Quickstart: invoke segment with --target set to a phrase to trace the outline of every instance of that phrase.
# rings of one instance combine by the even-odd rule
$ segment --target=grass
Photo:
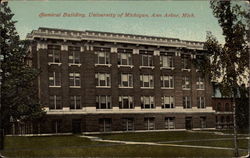
[[[227,150],[204,149],[186,148],[167,147],[163,146],[136,145],[118,145],[116,146],[93,147],[87,148],[77,148],[71,149],[67,148],[63,149],[36,150],[20,151],[14,151],[4,152],[3,154],[10,157],[80,157],[78,156],[85,157],[233,157],[233,151]],[[246,153],[240,153],[245,155]]]
[[[235,148],[234,147],[234,145],[233,140],[217,140],[215,141],[200,141],[190,142],[186,142],[174,143],[177,144],[188,145],[203,146],[221,147]],[[246,139],[241,139],[238,141],[238,145],[240,149],[248,149],[248,140]]]
[[[152,132],[134,133],[125,133],[113,134],[109,134],[95,135],[104,139],[119,140],[133,141],[154,142],[175,141],[182,140],[196,140],[201,139],[224,138],[230,138],[233,136],[226,136],[218,135],[211,133],[201,133],[197,132],[181,131],[170,131],[166,132]]]
[[[64,147],[75,146],[92,145],[97,144],[101,144],[101,142],[94,142],[86,138],[82,138],[72,135],[68,136],[31,136],[27,137],[23,136],[9,136],[5,137],[5,149],[34,149],[49,148],[60,147],[63,145]]]
[[[68,136],[36,136],[32,137],[18,136],[10,136],[6,137],[5,142],[5,151],[0,151],[4,156],[11,157],[233,157],[233,150],[209,149],[186,148],[182,147],[159,146],[151,145],[130,145],[107,143],[96,142],[86,138],[79,137],[74,135]],[[156,142],[160,141],[183,140],[215,138],[222,138],[222,136],[212,134],[208,133],[186,132],[183,131],[179,132],[160,132],[138,133],[109,134],[97,135],[106,139],[129,140]],[[194,142],[178,143],[179,144],[185,144],[213,146],[217,146],[227,147],[231,146],[230,141],[216,141],[216,145],[210,142],[206,141],[200,142],[195,142],[196,144],[192,144]],[[244,148],[247,143],[246,139],[241,141],[239,145]],[[248,153],[245,151],[240,151],[241,155],[245,155]]]

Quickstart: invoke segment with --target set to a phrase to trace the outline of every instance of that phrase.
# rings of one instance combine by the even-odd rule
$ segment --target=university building
[[[36,83],[38,88],[38,95],[47,113],[45,119],[41,122],[33,125],[33,133],[61,133],[126,131],[192,129],[215,128],[215,110],[212,109],[212,87],[207,77],[202,75],[197,65],[196,67],[193,61],[197,60],[201,60],[206,53],[203,49],[203,42],[188,41],[172,38],[158,37],[94,31],[80,31],[46,28],[38,28],[27,35],[27,39],[33,42],[30,48],[33,66],[41,70],[41,73]]]

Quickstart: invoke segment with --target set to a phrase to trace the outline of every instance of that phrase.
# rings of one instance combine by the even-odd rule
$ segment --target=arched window
[[[230,107],[229,103],[226,103],[225,106],[225,111],[230,111]]]
[[[229,123],[230,121],[230,116],[227,116],[226,118],[226,122]]]
[[[224,123],[224,116],[221,116],[221,123]]]
[[[221,111],[221,103],[218,103],[216,107],[216,111]]]

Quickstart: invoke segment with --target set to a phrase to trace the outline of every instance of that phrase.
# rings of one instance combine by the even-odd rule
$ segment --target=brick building
[[[214,111],[215,109],[216,115],[216,128],[219,129],[226,129],[233,128],[233,105],[232,98],[227,96],[223,96],[219,88],[219,84],[218,83],[214,83],[213,86],[212,104]]]
[[[199,68],[194,66],[192,60],[199,60],[205,55],[202,42],[187,41],[171,38],[136,35],[104,32],[88,31],[80,31],[46,28],[38,28],[27,35],[27,39],[32,41],[32,45],[30,49],[33,61],[33,65],[42,71],[37,82],[38,90],[38,94],[47,112],[45,120],[33,126],[33,133],[57,133],[80,132],[98,132],[121,131],[148,130],[189,129],[202,128],[215,128],[215,112],[212,108],[211,102],[212,88],[207,78],[202,76]]]

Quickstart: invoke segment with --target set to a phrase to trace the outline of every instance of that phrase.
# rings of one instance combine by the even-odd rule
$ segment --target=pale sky
[[[134,34],[168,37],[177,38],[184,40],[205,41],[206,37],[206,31],[210,31],[223,43],[224,39],[222,35],[222,31],[216,18],[212,15],[212,11],[209,7],[209,1],[10,1],[9,5],[13,13],[15,14],[14,19],[18,21],[16,24],[16,28],[22,39],[31,31],[40,27],[48,27],[65,29],[80,30],[82,31],[87,30]],[[148,14],[150,16],[155,13],[164,15],[166,14],[177,14],[181,15],[184,13],[194,14],[194,17],[188,18],[164,17],[157,17],[159,18],[151,17],[144,18],[126,17],[117,18],[107,17],[56,17],[39,17],[39,13],[79,13],[88,15],[93,12],[102,14],[105,13],[112,13],[116,14],[127,13]]]

